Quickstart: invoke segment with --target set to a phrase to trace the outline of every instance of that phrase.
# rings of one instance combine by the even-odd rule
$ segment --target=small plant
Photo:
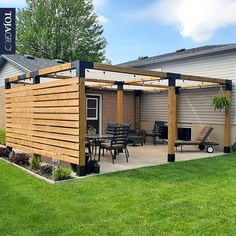
[[[34,156],[31,160],[30,164],[30,168],[36,170],[38,170],[41,166],[41,162],[40,157],[36,156]]]
[[[231,104],[231,99],[230,97],[223,94],[219,94],[221,95],[217,95],[213,97],[212,104],[214,108],[215,111],[220,111],[224,109],[227,110],[230,108]]]
[[[55,170],[54,168],[53,175],[54,180],[58,181],[62,180],[66,180],[71,178],[71,170],[68,169],[63,167],[57,167]]]
[[[96,129],[92,126],[90,125],[88,129],[88,134],[91,135],[96,135]]]
[[[0,147],[0,157],[8,157],[10,153],[10,152],[7,148],[3,147]]]
[[[14,163],[18,165],[24,166],[28,166],[29,164],[29,155],[28,155],[24,153],[17,153],[11,152],[11,154],[9,156],[9,160]]]
[[[6,145],[6,131],[4,130],[0,130],[0,144],[2,145]]]
[[[234,143],[231,148],[233,152],[236,152],[236,143]]]

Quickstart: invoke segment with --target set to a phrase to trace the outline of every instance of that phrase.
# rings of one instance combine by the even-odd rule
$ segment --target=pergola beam
[[[198,84],[194,85],[196,84],[192,85],[188,85],[180,86],[180,88],[185,89],[191,88],[189,89],[193,88],[197,88],[200,87],[198,88],[211,87],[215,87],[219,86],[219,83],[210,83],[206,84]]]
[[[179,79],[184,80],[193,81],[204,82],[215,83],[222,84],[226,84],[226,81],[228,80],[222,79],[213,78],[207,77],[195,76],[189,75],[185,75],[181,74],[181,78]]]
[[[111,65],[98,63],[94,63],[93,68],[93,69],[97,70],[101,70],[106,71],[120,73],[130,74],[146,76],[159,77],[159,78],[166,77],[167,75],[167,73],[163,72],[153,71],[145,70],[141,69],[133,68],[124,67]]]

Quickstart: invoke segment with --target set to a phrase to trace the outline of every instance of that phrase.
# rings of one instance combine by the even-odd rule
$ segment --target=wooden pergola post
[[[86,105],[86,96],[85,81],[85,77],[86,69],[93,69],[93,63],[89,62],[79,61],[77,61],[72,64],[72,67],[76,69],[76,75],[79,79],[78,91],[79,95],[79,165],[76,165],[76,172],[78,176],[85,176],[86,174],[86,163],[85,142],[85,137],[87,129]]]
[[[123,122],[123,95],[124,91],[123,90],[124,82],[122,82],[118,81],[117,83],[116,81],[117,87],[117,122],[118,124],[122,124]]]
[[[141,104],[141,92],[142,94],[141,90],[135,90],[134,95],[135,93],[135,129],[140,129],[140,120]]]
[[[175,88],[176,82],[174,78],[168,78],[169,82],[168,93],[168,162],[175,162],[175,147],[176,135],[177,131],[176,130],[176,86]]]
[[[224,136],[224,153],[230,153],[231,151],[231,105],[230,108],[226,110],[225,111],[225,119]],[[226,84],[225,92],[226,93],[224,94],[232,99],[232,81],[230,80],[228,80]]]
[[[86,162],[85,159],[86,159],[85,154],[85,139],[87,119],[86,118],[86,102],[85,83],[85,78],[81,77],[79,79],[80,84],[79,85],[79,97],[80,95],[79,101],[80,99],[79,108],[79,113],[80,121],[79,119],[80,124],[79,127],[80,145],[79,168],[80,167],[79,175],[81,176],[86,175],[85,170],[82,169],[85,169]]]
[[[175,95],[176,99],[175,97],[176,101],[176,116],[175,127],[176,125],[175,132],[176,130],[175,137],[175,141],[179,140],[178,139],[178,106],[179,108],[178,104],[179,100],[180,87],[176,87],[175,91]]]
[[[40,84],[40,76],[33,76],[33,84]],[[37,154],[33,153],[35,154],[33,154],[34,158],[41,160],[42,159],[41,155]]]

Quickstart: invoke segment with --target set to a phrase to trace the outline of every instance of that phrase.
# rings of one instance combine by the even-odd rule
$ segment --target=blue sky
[[[236,0],[143,0],[94,0],[95,8],[100,20],[104,26],[104,35],[108,42],[107,51],[106,56],[115,64],[131,60],[136,59],[140,56],[153,56],[174,51],[181,48],[189,48],[212,44],[223,44],[236,42]],[[24,0],[7,0],[0,0],[0,7],[22,7],[26,4]]]

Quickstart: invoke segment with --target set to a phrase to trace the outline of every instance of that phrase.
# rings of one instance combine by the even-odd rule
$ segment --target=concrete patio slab
[[[115,164],[112,164],[111,156],[109,152],[105,153],[104,157],[101,157],[100,166],[101,170],[101,174],[120,171],[138,168],[149,166],[161,165],[167,163],[167,145],[159,145],[161,144],[155,146],[150,144],[147,144],[143,146],[127,146],[130,153],[129,162],[126,162],[125,154],[122,153],[118,155],[115,161]],[[212,154],[210,154],[205,151],[199,151],[196,147],[192,146],[187,146],[183,148],[183,154],[179,151],[176,152],[176,162],[192,160],[196,159],[212,157],[225,154],[222,152],[216,151]]]

